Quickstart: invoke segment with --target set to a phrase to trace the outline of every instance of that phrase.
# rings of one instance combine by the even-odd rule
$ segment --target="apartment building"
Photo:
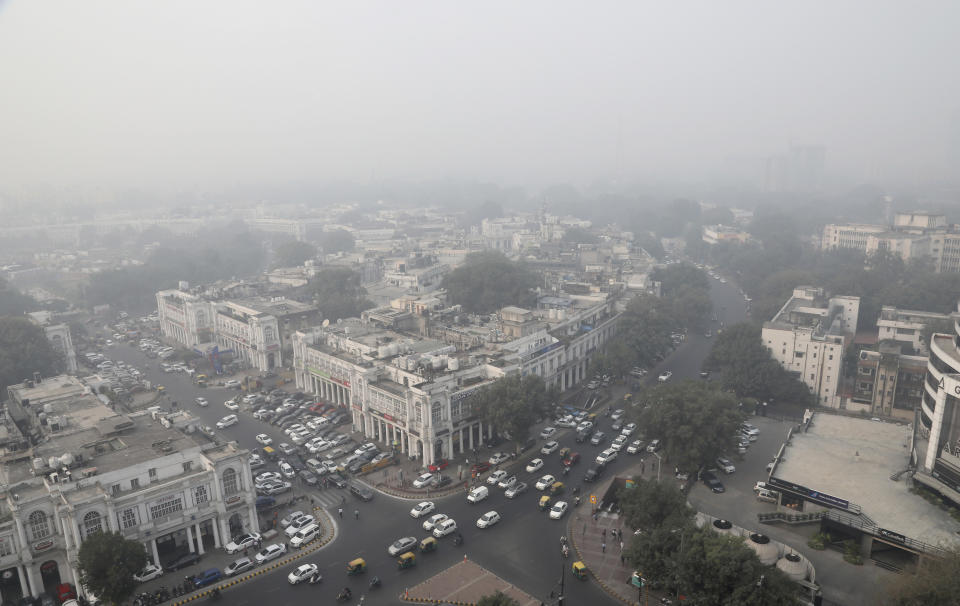
[[[891,340],[908,345],[913,351],[926,353],[928,345],[922,339],[924,328],[931,324],[950,324],[960,317],[960,313],[945,314],[927,311],[899,309],[894,306],[883,306],[877,323],[878,329],[878,341]]]
[[[126,538],[143,543],[148,559],[161,565],[186,552],[199,552],[220,547],[234,535],[259,528],[248,452],[228,443],[214,441],[196,431],[197,421],[184,411],[163,414],[157,409],[125,416],[111,409],[80,379],[66,375],[9,386],[0,434],[2,495],[0,499],[0,573],[19,582],[4,584],[5,593],[19,588],[20,596],[55,595],[56,586],[66,581],[80,588],[77,561],[79,548],[89,535],[101,531],[120,532]],[[4,600],[15,601],[19,596],[4,595]]]
[[[812,391],[821,406],[841,407],[842,401],[838,393],[845,350],[856,331],[860,302],[859,297],[845,296],[827,296],[822,289],[810,286],[798,286],[792,296],[772,319],[763,325],[761,338],[773,357],[784,369],[795,374]]]
[[[914,412],[920,404],[927,361],[926,356],[912,355],[903,352],[904,344],[893,342],[880,342],[875,350],[864,349],[859,352],[853,395],[850,402],[844,407],[850,410],[862,410],[872,415],[901,418],[907,421],[913,421]]]

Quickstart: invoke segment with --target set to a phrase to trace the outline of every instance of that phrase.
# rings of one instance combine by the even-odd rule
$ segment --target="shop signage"
[[[768,483],[775,488],[792,492],[808,500],[827,506],[846,510],[849,509],[849,501],[824,493],[810,489],[801,485],[785,481],[775,477],[771,477]]]
[[[33,551],[44,551],[50,548],[54,545],[54,541],[50,539],[46,539],[48,540],[41,541],[33,545]]]
[[[877,535],[883,538],[894,541],[901,544],[906,544],[907,539],[904,535],[882,528],[878,528]]]
[[[241,497],[240,495],[233,495],[224,500],[226,505],[230,505],[236,503],[240,501]]]

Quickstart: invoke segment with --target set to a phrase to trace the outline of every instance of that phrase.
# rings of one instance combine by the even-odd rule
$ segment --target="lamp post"
[[[662,459],[660,455],[654,451],[654,455],[658,460],[657,480],[659,483],[660,479],[660,476]]]

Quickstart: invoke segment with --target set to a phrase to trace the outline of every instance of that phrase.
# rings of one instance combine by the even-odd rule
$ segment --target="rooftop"
[[[864,514],[874,520],[878,526],[933,545],[948,545],[958,543],[957,531],[960,525],[945,512],[910,492],[907,480],[891,481],[890,476],[907,468],[909,462],[910,426],[829,414],[817,413],[807,431],[795,433],[775,471],[775,477],[861,505]]]

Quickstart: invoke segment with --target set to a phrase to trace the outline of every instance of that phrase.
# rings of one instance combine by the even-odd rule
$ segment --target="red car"
[[[485,472],[489,470],[492,466],[487,462],[482,462],[477,464],[472,465],[471,470],[472,473],[477,474]]]
[[[427,469],[431,472],[438,472],[448,467],[450,462],[446,459],[442,459],[434,464],[429,465]]]
[[[575,452],[570,452],[562,461],[562,465],[569,467],[579,462],[580,458],[579,453]]]

